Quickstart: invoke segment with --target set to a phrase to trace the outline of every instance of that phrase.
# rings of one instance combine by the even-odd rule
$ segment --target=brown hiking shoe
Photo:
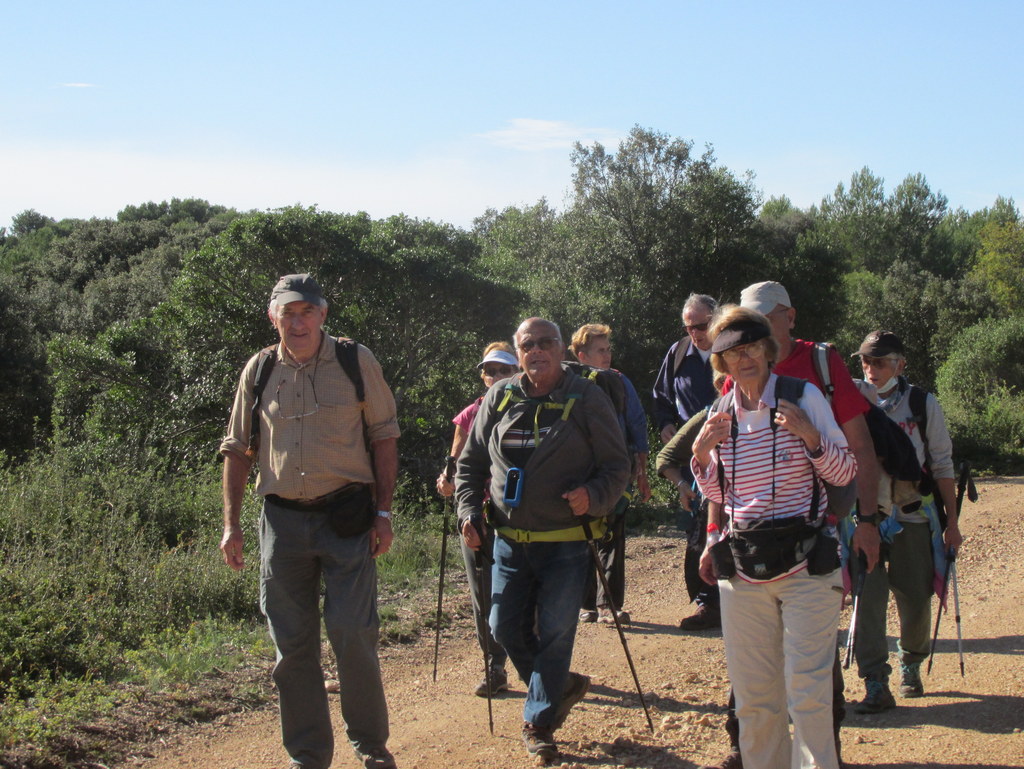
[[[589,677],[571,671],[566,687],[553,717],[551,729],[556,730],[562,726],[573,706],[582,700],[589,688],[590,682]]]
[[[522,740],[529,754],[540,758],[546,762],[554,761],[558,754],[557,746],[553,737],[552,730],[536,726],[529,722],[524,722],[522,730]]]
[[[679,628],[685,631],[700,631],[712,629],[716,629],[721,627],[721,618],[719,610],[710,610],[704,606],[700,606],[694,614],[681,620]]]
[[[741,754],[737,749],[733,749],[730,753],[725,756],[721,762],[711,765],[705,765],[698,768],[700,769],[743,769],[743,764]]]

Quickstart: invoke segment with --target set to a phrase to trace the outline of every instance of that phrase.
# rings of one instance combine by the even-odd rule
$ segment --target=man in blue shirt
[[[687,335],[670,347],[661,366],[653,391],[655,420],[663,443],[668,443],[675,434],[692,416],[712,404],[718,394],[713,385],[713,373],[710,362],[711,341],[708,337],[708,328],[718,303],[712,297],[694,293],[687,298],[682,310],[682,320]],[[699,573],[699,558],[704,546],[706,520],[698,514],[691,522],[692,528],[688,530],[688,545],[684,563],[684,577],[691,600],[697,604],[697,611],[680,622],[680,628],[687,631],[699,631],[720,627],[719,594],[717,585],[710,585],[701,579]],[[684,507],[692,509],[697,502],[689,466],[679,467],[681,478],[677,484],[680,502]]]

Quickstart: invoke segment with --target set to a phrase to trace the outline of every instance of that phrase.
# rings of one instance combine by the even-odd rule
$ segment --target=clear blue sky
[[[53,217],[113,217],[124,205],[191,196],[242,209],[269,209],[299,203],[337,212],[366,211],[376,218],[401,213],[467,226],[488,207],[531,204],[543,196],[560,209],[571,183],[571,143],[599,141],[610,149],[636,124],[713,148],[719,162],[738,174],[751,170],[765,197],[785,195],[802,208],[815,204],[866,165],[892,189],[908,174],[921,172],[952,204],[972,211],[991,205],[999,194],[1024,205],[1024,154],[1021,150],[1024,2],[752,2],[723,0],[540,2],[290,2],[48,2],[7,4],[0,53],[0,227],[28,207]]]

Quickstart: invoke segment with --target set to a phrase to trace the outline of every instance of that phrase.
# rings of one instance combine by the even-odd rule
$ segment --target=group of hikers
[[[939,402],[904,378],[905,350],[898,335],[881,329],[868,335],[856,353],[865,377],[855,382],[835,348],[791,337],[797,314],[783,285],[767,280],[744,288],[738,303],[721,306],[711,296],[692,294],[681,309],[685,335],[668,350],[652,390],[653,420],[662,445],[654,469],[676,486],[686,528],[685,588],[697,609],[679,624],[684,632],[722,628],[731,690],[726,728],[731,746],[719,769],[838,768],[845,701],[837,631],[845,593],[856,584],[858,621],[852,650],[866,691],[855,712],[873,714],[895,707],[885,626],[889,594],[895,597],[899,620],[899,696],[923,696],[920,667],[928,655],[932,593],[945,591],[937,577],[960,545],[951,443]],[[457,415],[450,457],[436,481],[437,492],[453,499],[486,671],[474,693],[488,698],[509,688],[508,660],[526,689],[521,738],[528,754],[548,763],[559,756],[554,734],[589,690],[590,679],[570,669],[578,622],[629,623],[625,600],[625,513],[631,498],[650,498],[648,420],[632,382],[612,367],[611,328],[587,323],[567,343],[555,322],[534,316],[519,324],[512,341],[488,344],[477,367],[486,392]],[[272,291],[268,315],[281,341],[253,356],[242,371],[224,441],[224,561],[243,569],[241,507],[250,468],[258,464],[257,493],[265,497],[260,522],[260,602],[278,653],[273,678],[278,687],[283,741],[293,768],[326,769],[333,759],[333,735],[320,660],[320,612],[337,659],[344,730],[364,768],[392,769],[388,717],[377,654],[376,557],[387,552],[393,539],[390,508],[398,469],[396,402],[368,348],[324,332],[328,304],[312,275],[284,275]]]

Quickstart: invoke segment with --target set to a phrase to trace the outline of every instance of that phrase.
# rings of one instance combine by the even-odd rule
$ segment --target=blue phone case
[[[523,479],[523,471],[519,468],[514,467],[509,469],[506,477],[504,498],[503,499],[504,503],[510,507],[516,507],[520,504],[522,491]]]

